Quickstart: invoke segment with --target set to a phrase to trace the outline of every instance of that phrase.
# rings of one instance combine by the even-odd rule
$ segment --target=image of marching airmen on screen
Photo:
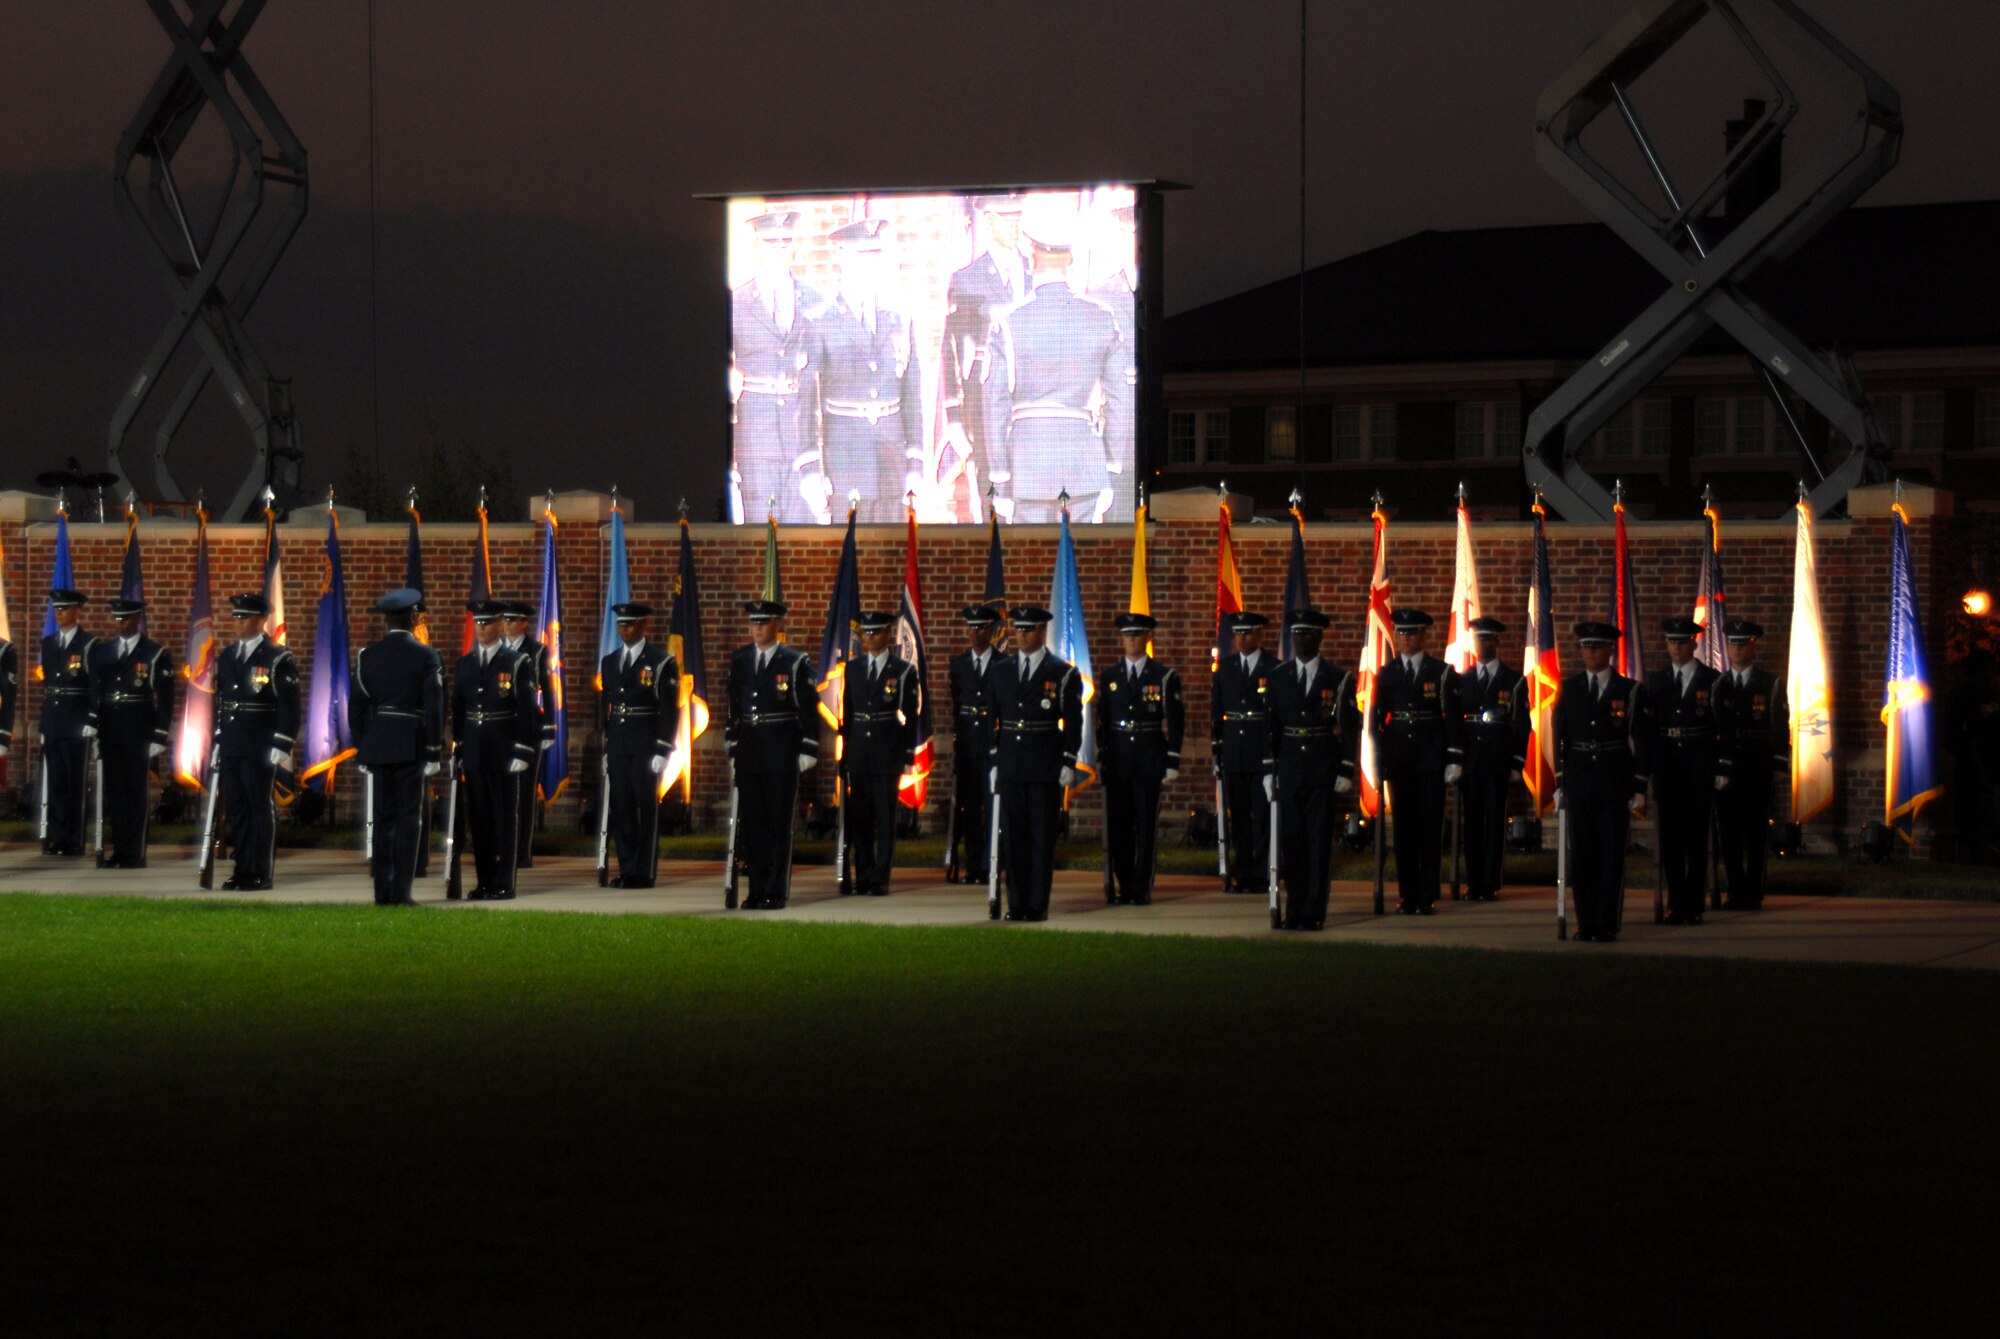
[[[1131,186],[1068,190],[731,200],[729,270],[732,292],[730,516],[735,522],[834,523],[837,500],[857,491],[862,522],[899,522],[908,499],[925,522],[984,522],[989,505],[1003,521],[1054,522],[1065,491],[1075,523],[1129,520],[1134,508],[1137,291],[1136,200]]]

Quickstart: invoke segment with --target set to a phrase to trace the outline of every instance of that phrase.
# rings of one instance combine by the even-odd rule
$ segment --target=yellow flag
[[[1135,512],[1134,542],[1128,611],[1150,615],[1150,602],[1147,572],[1146,541],[1146,508],[1144,502],[1140,501]],[[1149,658],[1153,652],[1152,640],[1149,636],[1146,649]]]
[[[1797,505],[1797,530],[1793,608],[1788,661],[1786,692],[1790,704],[1792,813],[1794,821],[1805,822],[1828,807],[1833,796],[1834,784],[1830,685],[1818,594],[1810,506],[1802,496]]]

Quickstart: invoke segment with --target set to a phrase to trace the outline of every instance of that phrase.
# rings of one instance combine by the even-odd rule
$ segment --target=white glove
[[[1079,775],[1076,769],[1066,766],[1061,769],[1060,782],[1066,789],[1075,787],[1078,783]]]
[[[96,737],[97,731],[94,726],[86,724],[81,728],[80,735],[81,738],[88,739]]]
[[[649,771],[656,776],[663,774],[666,768],[668,759],[666,755],[655,755],[649,762]]]
[[[148,758],[156,758],[164,754],[166,745],[156,742],[148,744]]]
[[[997,791],[998,769],[997,765],[989,767],[989,791]]]
[[[1643,815],[1646,808],[1646,798],[1642,795],[1633,795],[1628,801],[1628,810],[1635,815]]]
[[[1005,521],[1012,522],[1015,506],[1013,499],[1006,497],[997,497],[993,498],[992,510]]]
[[[11,746],[0,742],[0,758],[5,758],[11,753]]]
[[[1341,777],[1335,783],[1335,793],[1343,795],[1352,793],[1354,789],[1354,783],[1351,778]]]
[[[1714,785],[1715,790],[1721,791],[1727,788],[1730,783],[1730,778],[1719,776],[1715,778]]]
[[[798,770],[801,774],[815,766],[817,762],[817,757],[813,755],[801,755],[798,760]]]
[[[281,766],[290,758],[288,751],[274,747],[268,751],[267,760],[270,766],[276,767]]]
[[[1262,779],[1262,788],[1267,801],[1275,800],[1276,794],[1276,787],[1275,776],[1266,774]]]
[[[423,774],[426,778],[438,775],[442,770],[442,763],[438,761],[432,761],[425,764]]]
[[[509,773],[517,775],[525,773],[530,769],[527,759],[515,758],[510,761],[508,768]]]
[[[209,758],[209,766],[212,771],[220,767],[221,755],[221,750],[219,745],[214,745]]]
[[[1563,809],[1564,805],[1564,793],[1559,787],[1554,793],[1553,798],[1553,805],[1554,809],[1559,811]]]
[[[1518,783],[1522,781],[1523,777],[1523,773],[1518,769],[1510,772],[1510,781],[1514,783]]]
[[[1455,785],[1463,775],[1463,767],[1458,764],[1450,764],[1445,767],[1443,778],[1446,785]]]
[[[1170,783],[1176,780],[1179,774],[1179,769],[1175,768],[1168,768],[1163,777],[1163,783]]]
[[[373,775],[371,769],[368,765],[357,764],[357,769],[364,777]]]

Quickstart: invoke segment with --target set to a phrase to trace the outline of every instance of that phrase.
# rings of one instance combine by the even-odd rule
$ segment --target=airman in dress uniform
[[[166,753],[176,697],[174,665],[166,649],[141,632],[145,601],[119,597],[108,606],[115,623],[114,634],[97,642],[90,666],[103,764],[104,808],[111,849],[105,864],[115,868],[143,868],[146,863],[150,804],[147,775],[155,760]]]
[[[1106,842],[1113,878],[1112,901],[1121,904],[1150,904],[1155,864],[1158,812],[1162,788],[1178,776],[1186,721],[1180,675],[1148,656],[1148,642],[1158,622],[1146,613],[1126,612],[1116,620],[1124,657],[1098,682],[1095,700],[1100,769],[1105,799]]]
[[[1122,205],[1109,211],[1109,245],[1100,245],[1099,252],[1116,262],[1107,276],[1092,285],[1087,295],[1110,311],[1117,323],[1125,362],[1125,404],[1135,406],[1137,395],[1136,345],[1137,298],[1136,205]],[[1126,516],[1135,505],[1135,418],[1130,412],[1113,419],[1107,415],[1104,443],[1109,462],[1134,462],[1133,466],[1113,471],[1113,514]]]
[[[990,780],[1001,808],[1001,855],[1006,876],[1009,921],[1046,921],[1052,885],[1054,856],[1064,791],[1080,780],[1076,769],[1082,726],[1081,677],[1073,666],[1049,653],[1045,644],[1050,611],[1026,604],[1011,611],[1018,649],[994,674],[996,740]]]
[[[39,731],[46,788],[47,833],[43,850],[47,855],[74,856],[83,854],[86,802],[88,741],[97,735],[97,722],[88,666],[97,640],[80,626],[81,610],[87,599],[74,589],[56,589],[49,596],[57,628],[42,639],[40,664],[43,676]]]
[[[1270,685],[1279,660],[1261,647],[1262,629],[1270,623],[1266,616],[1249,611],[1230,615],[1234,652],[1221,658],[1212,681],[1210,709],[1213,770],[1223,784],[1223,805],[1230,856],[1226,893],[1258,893],[1265,892],[1270,835],[1266,781],[1274,766],[1268,709]]]
[[[216,742],[211,757],[211,773],[227,815],[234,868],[224,890],[265,891],[273,886],[276,807],[274,790],[278,769],[288,761],[302,717],[297,663],[287,648],[265,635],[271,605],[263,594],[248,591],[231,597],[231,613],[236,626],[236,642],[215,657]]]
[[[954,474],[963,474],[966,460],[976,461],[978,470],[990,479],[992,445],[1007,428],[1005,392],[991,384],[992,363],[989,342],[994,312],[1028,297],[1030,282],[1028,263],[1021,250],[1020,227],[1023,197],[1016,192],[982,196],[979,203],[988,239],[987,247],[971,263],[953,273],[947,284],[947,307],[943,331],[943,433],[945,457],[939,462],[940,481],[950,483]]]
[[[1396,654],[1377,673],[1369,716],[1378,761],[1389,788],[1399,887],[1398,914],[1432,915],[1440,891],[1442,830],[1446,787],[1457,784],[1463,775],[1462,717],[1452,709],[1458,693],[1457,674],[1443,661],[1426,655],[1425,646],[1434,618],[1422,609],[1396,609],[1391,616]]]
[[[823,304],[812,319],[806,370],[811,379],[811,409],[821,445],[822,467],[830,492],[860,491],[859,518],[863,523],[901,521],[903,493],[914,484],[923,456],[921,373],[910,317],[890,306],[889,278],[884,253],[886,220],[867,217],[831,232],[838,259],[840,290],[830,303]]]
[[[902,775],[914,765],[921,694],[915,668],[890,647],[897,616],[887,611],[862,611],[856,621],[861,640],[861,654],[848,663],[844,719],[840,731],[843,742],[841,766],[847,786],[848,859],[854,872],[850,889],[858,895],[888,896],[894,862],[899,785]]]
[[[1565,680],[1555,710],[1556,801],[1569,812],[1570,870],[1576,895],[1578,928],[1574,937],[1581,941],[1613,942],[1622,925],[1624,871],[1631,815],[1644,815],[1649,766],[1639,752],[1648,736],[1639,719],[1648,706],[1641,684],[1614,671],[1608,661],[1621,632],[1614,624],[1591,621],[1574,625],[1582,669]]]
[[[1482,617],[1470,622],[1478,665],[1459,676],[1457,706],[1463,725],[1465,756],[1461,798],[1465,806],[1462,835],[1467,879],[1467,900],[1496,901],[1502,880],[1507,799],[1511,786],[1521,780],[1530,730],[1527,699],[1522,673],[1498,659],[1498,639],[1506,627],[1498,618]]]
[[[1030,198],[1021,226],[1031,248],[1033,292],[1025,301],[999,309],[989,341],[993,354],[992,380],[1008,404],[1008,431],[996,440],[990,456],[997,510],[1014,522],[1054,522],[1060,518],[1062,493],[1094,499],[1090,520],[1102,520],[1114,503],[1113,479],[1124,464],[1108,455],[1107,441],[1123,439],[1134,406],[1125,380],[1130,361],[1112,311],[1069,287],[1076,209],[1065,197]]]
[[[469,900],[509,900],[515,896],[517,839],[518,789],[526,780],[539,743],[539,725],[534,698],[532,662],[502,645],[501,604],[490,600],[467,603],[475,625],[475,645],[454,667],[450,715],[457,773],[462,778],[478,881]]]
[[[739,805],[740,857],[745,861],[749,887],[745,908],[782,910],[788,903],[795,806],[800,775],[818,762],[817,676],[809,657],[780,641],[787,604],[755,599],[743,605],[753,640],[735,651],[730,662],[725,733]]]
[[[532,635],[537,605],[524,600],[509,600],[502,605],[503,647],[528,657],[533,667],[533,678],[540,731],[537,757],[529,776],[521,786],[520,809],[517,820],[517,869],[532,868],[532,845],[541,760],[554,743],[554,685],[548,648]]]
[[[1771,796],[1774,780],[1790,771],[1789,712],[1784,685],[1757,663],[1757,644],[1763,633],[1762,625],[1746,618],[1726,621],[1730,667],[1713,686],[1718,748],[1716,787],[1721,849],[1727,881],[1726,909],[1757,910],[1763,905]]]
[[[1352,793],[1361,726],[1353,673],[1321,658],[1320,647],[1330,619],[1318,610],[1288,610],[1295,659],[1280,664],[1270,676],[1270,733],[1279,815],[1280,867],[1287,894],[1281,929],[1322,931],[1329,899],[1333,843],[1339,827],[1339,797]]]
[[[1719,674],[1694,657],[1694,644],[1702,629],[1692,618],[1670,617],[1661,621],[1671,664],[1648,675],[1646,690],[1650,705],[1644,721],[1651,734],[1652,781],[1655,804],[1655,839],[1668,896],[1667,925],[1697,925],[1703,923],[1711,812],[1718,776],[1713,689]]]
[[[988,605],[973,605],[962,611],[970,645],[952,660],[949,667],[953,712],[953,842],[963,844],[964,858],[958,866],[960,883],[983,884],[987,883],[987,842],[990,825],[990,794],[987,777],[994,746],[993,677],[1006,658],[993,647],[994,630],[1001,616],[998,608]]]
[[[414,625],[423,595],[410,587],[386,592],[375,604],[389,630],[356,654],[347,712],[358,764],[371,779],[373,833],[370,866],[376,905],[414,905],[413,886],[424,829],[425,778],[440,771],[446,714],[442,662],[437,652],[414,637]]]
[[[600,666],[602,727],[609,779],[610,831],[616,843],[619,869],[610,886],[626,888],[651,888],[655,884],[658,855],[660,784],[674,746],[679,710],[679,667],[673,657],[645,637],[645,625],[653,610],[640,602],[615,605],[612,610],[623,646],[605,657]]]
[[[821,294],[798,282],[791,265],[798,211],[780,208],[747,220],[756,240],[756,274],[732,293],[732,348],[730,374],[734,455],[740,498],[739,521],[750,519],[776,499],[774,516],[783,523],[809,523],[824,516],[831,491],[822,473],[820,449],[814,439],[808,412],[809,322],[825,303]]]

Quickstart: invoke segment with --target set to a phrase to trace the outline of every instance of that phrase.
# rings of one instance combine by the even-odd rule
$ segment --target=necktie
[[[759,650],[757,657],[757,672],[760,676],[763,674],[768,663],[768,650]]]

